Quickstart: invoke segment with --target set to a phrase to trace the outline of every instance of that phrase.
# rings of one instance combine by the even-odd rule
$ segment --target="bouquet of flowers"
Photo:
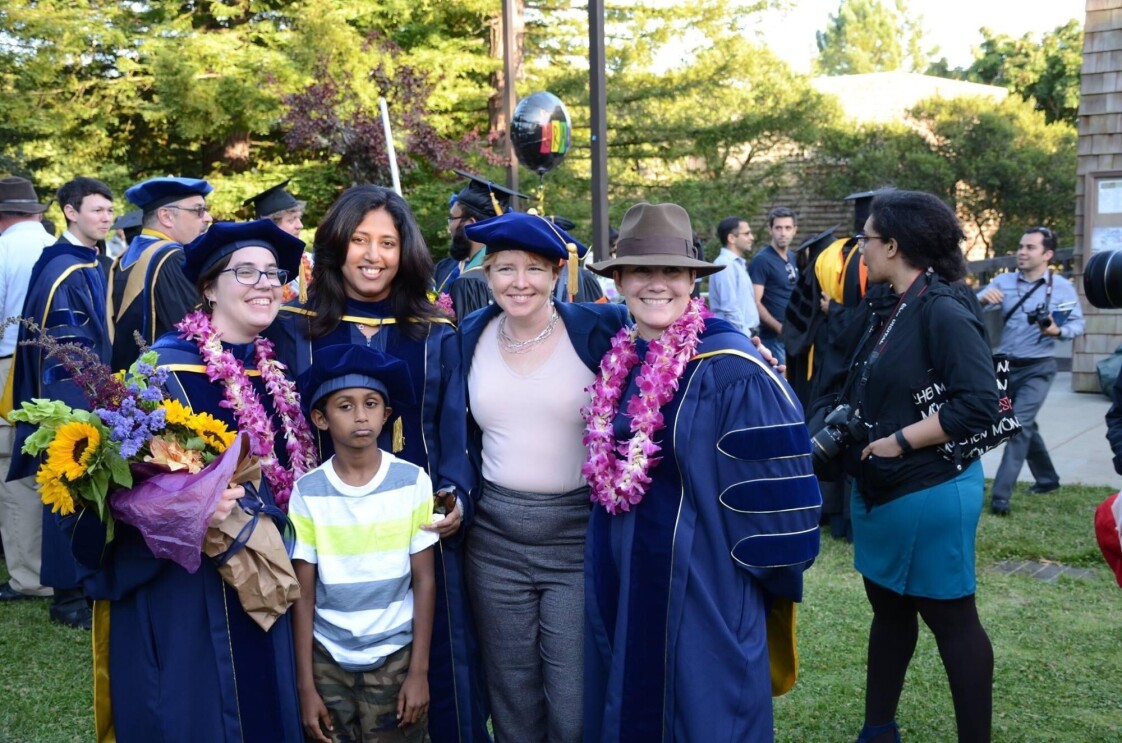
[[[73,513],[78,505],[92,509],[107,526],[107,539],[113,539],[115,517],[138,527],[155,555],[174,559],[189,570],[197,569],[206,522],[229,479],[219,482],[214,476],[233,475],[232,467],[210,466],[224,456],[238,436],[223,423],[207,413],[196,413],[165,394],[166,371],[157,368],[156,352],[146,350],[124,374],[115,374],[89,350],[77,344],[60,343],[43,334],[33,342],[64,366],[87,398],[91,411],[77,410],[58,400],[33,399],[10,413],[9,419],[39,427],[24,443],[24,453],[44,456],[36,477],[43,503],[62,515]],[[138,509],[131,507],[146,495],[144,484],[158,485],[165,473],[181,473],[186,477],[177,479],[174,513],[169,514],[165,503],[159,513],[152,507]],[[243,447],[229,457],[236,463]],[[161,532],[181,547],[161,539]]]

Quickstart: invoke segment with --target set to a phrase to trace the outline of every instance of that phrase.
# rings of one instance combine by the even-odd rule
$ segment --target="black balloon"
[[[571,143],[571,124],[568,112],[561,100],[550,92],[535,92],[520,101],[513,114],[510,134],[516,157],[524,166],[542,176],[559,165],[569,150]]]

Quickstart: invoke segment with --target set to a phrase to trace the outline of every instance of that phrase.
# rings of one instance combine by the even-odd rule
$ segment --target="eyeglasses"
[[[868,235],[861,233],[859,233],[853,236],[856,241],[858,249],[863,250],[866,244],[871,240],[877,240],[883,243],[887,242],[887,239],[882,236],[876,235]]]
[[[197,218],[202,219],[204,215],[208,214],[209,211],[206,205],[201,205],[194,207],[184,207],[170,204],[163,207],[164,208],[175,209],[193,213]]]
[[[798,275],[795,266],[789,263],[785,263],[786,270],[789,283],[793,284],[797,281]]]
[[[263,275],[271,287],[280,287],[287,283],[288,277],[288,271],[281,269],[273,269],[261,270],[251,266],[239,266],[235,268],[226,269],[218,273],[233,273],[237,283],[248,286],[256,286]]]

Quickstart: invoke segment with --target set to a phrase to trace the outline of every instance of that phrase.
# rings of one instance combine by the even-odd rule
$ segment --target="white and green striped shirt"
[[[335,473],[331,459],[299,479],[293,489],[288,513],[297,535],[292,559],[317,564],[317,575],[313,635],[344,670],[355,672],[377,669],[387,656],[412,643],[413,600],[410,556],[434,545],[438,540],[437,534],[419,529],[433,520],[433,496],[430,478],[422,469],[383,451],[381,466],[369,484],[348,486]]]

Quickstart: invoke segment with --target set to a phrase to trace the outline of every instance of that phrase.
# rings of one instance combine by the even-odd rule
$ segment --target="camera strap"
[[[933,273],[929,270],[920,273],[905,293],[901,296],[892,312],[884,324],[880,335],[863,366],[856,390],[855,400],[859,406],[863,398],[864,390],[869,380],[872,368],[883,354],[887,347],[888,342],[902,312],[917,301],[928,288]],[[863,348],[868,341],[875,329],[875,324],[871,324],[858,348]]]
[[[1045,282],[1045,278],[1042,277],[1035,282],[1030,290],[1024,295],[1019,300],[1010,310],[1003,315],[1003,323],[1007,323],[1013,315]],[[1046,304],[1049,304],[1052,291],[1052,276],[1051,271],[1049,268],[1047,281],[1048,287],[1045,300]]]

